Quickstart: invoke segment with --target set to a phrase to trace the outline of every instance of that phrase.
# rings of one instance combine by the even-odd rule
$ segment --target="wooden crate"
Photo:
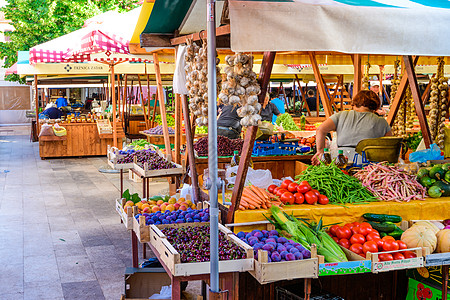
[[[100,119],[96,121],[98,133],[99,135],[106,134],[112,134],[112,127],[110,121],[107,119]]]
[[[372,260],[372,272],[375,273],[390,271],[399,270],[403,270],[407,269],[423,267],[424,265],[424,249],[420,247],[414,248],[400,250],[379,252],[377,253],[369,253],[371,252],[366,253],[366,258]],[[417,257],[413,258],[400,260],[386,261],[379,261],[378,254],[389,253],[403,252],[404,251],[411,251],[415,253]]]
[[[136,183],[141,183],[143,181],[141,177],[138,175],[136,175],[130,168],[128,175],[129,173],[129,180],[131,180]],[[150,181],[152,180],[150,179],[149,179]]]
[[[258,252],[258,258],[255,262],[254,270],[248,272],[261,284],[265,284],[283,280],[288,280],[304,278],[318,278],[319,262],[315,246],[311,250],[311,254],[312,258],[292,261],[274,262],[268,262],[268,252],[260,249]]]
[[[202,226],[210,223],[186,223],[184,224],[152,225],[150,227],[151,233],[151,245],[156,249],[160,256],[160,258],[169,269],[173,276],[187,276],[205,274],[210,274],[210,262],[205,262],[181,263],[180,255],[172,245],[168,241],[164,234],[160,230],[161,228],[174,227],[179,228],[189,226]],[[225,233],[227,237],[227,239],[238,245],[246,251],[247,257],[246,259],[219,261],[219,273],[238,272],[243,272],[253,270],[254,266],[253,249],[234,235],[226,228],[223,225],[219,224],[219,230]]]
[[[141,216],[139,217],[139,221],[134,217],[138,212],[136,211],[133,215],[131,228],[133,229],[139,241],[139,242],[144,243],[150,242],[150,234],[151,230],[149,225],[146,225],[145,216]],[[204,203],[197,203],[197,209],[201,209],[209,207],[207,203],[203,202]],[[185,223],[188,224],[195,224],[193,223]],[[219,218],[220,220],[220,215]]]
[[[118,213],[121,219],[127,230],[132,230],[133,228],[133,223],[134,215],[137,214],[138,209],[137,206],[129,207],[126,210],[123,208],[126,202],[126,199],[122,198],[123,199],[116,199],[115,204],[116,210]]]
[[[112,168],[116,170],[127,170],[133,168],[134,165],[132,161],[131,163],[118,164],[117,161],[125,156],[118,153],[118,149],[113,147],[110,147],[108,144],[108,148],[107,157],[108,165]]]
[[[168,169],[154,170],[148,169],[148,164],[144,162],[144,166],[142,167],[135,161],[133,167],[134,170],[140,175],[146,177],[169,177],[175,175],[180,175],[184,174],[186,170],[185,166],[185,162],[183,159],[182,165],[177,164],[173,162],[172,163],[177,167],[175,168]]]

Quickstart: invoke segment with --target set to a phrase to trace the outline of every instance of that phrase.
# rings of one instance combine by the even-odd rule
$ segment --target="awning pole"
[[[114,147],[117,147],[117,137],[116,118],[116,108],[115,81],[114,64],[112,64],[111,67],[111,87],[112,105],[112,109],[113,119],[112,117],[113,123],[113,143]]]
[[[219,243],[218,224],[219,220],[218,217],[219,213],[218,204],[218,169],[217,146],[217,107],[216,74],[216,38],[215,15],[215,0],[207,0],[207,41],[208,75],[208,157],[209,178],[211,185],[209,194],[210,200],[210,278],[210,299],[218,299],[220,290],[219,283],[219,262],[218,247]]]

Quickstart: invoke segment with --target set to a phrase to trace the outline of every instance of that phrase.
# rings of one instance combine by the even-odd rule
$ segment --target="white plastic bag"
[[[181,189],[179,189],[180,193],[180,198],[185,198],[186,200],[186,195],[191,195],[192,197],[192,189],[191,185],[185,183],[185,185],[184,183]]]
[[[157,293],[152,295],[149,299],[171,299],[172,293],[172,289],[171,285],[169,286],[163,286],[159,294]]]
[[[261,169],[255,170],[251,168],[248,168],[248,170],[245,182],[246,186],[249,183],[258,187],[266,189],[269,185],[273,184],[272,174],[271,174],[270,170],[263,170]],[[238,166],[234,166],[234,167],[227,168],[226,173],[226,178],[229,184],[235,184],[236,178],[236,176],[232,176],[231,177],[232,173],[237,174]]]
[[[179,94],[188,94],[188,91],[186,87],[186,81],[185,64],[186,66],[185,58],[186,46],[179,46],[177,52],[177,56],[176,67],[173,78],[173,92]]]

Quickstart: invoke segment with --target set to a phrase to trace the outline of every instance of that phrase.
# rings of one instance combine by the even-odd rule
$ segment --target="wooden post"
[[[392,126],[395,120],[400,104],[402,98],[406,90],[408,83],[408,76],[402,76],[401,80],[396,93],[394,99],[391,99],[392,104],[388,115],[386,119],[389,125]],[[413,62],[414,67],[417,63],[419,57],[417,56],[416,56],[413,61]]]
[[[180,96],[179,94],[175,94],[175,143],[174,147],[175,151],[175,162],[179,164],[181,163],[181,152],[180,154],[181,146],[181,118],[182,120],[181,109]]]
[[[184,118],[185,122],[186,142],[186,153],[187,153],[190,172],[194,201],[197,203],[200,199],[200,191],[198,181],[198,177],[195,162],[194,150],[193,145],[193,139],[194,137],[192,129],[190,125],[190,117],[188,101],[186,95],[181,95],[181,101]]]
[[[354,79],[352,97],[358,93],[361,89],[362,85],[362,72],[361,55],[359,54],[353,54],[352,57],[354,68]]]
[[[234,218],[234,212],[239,207],[240,201],[244,186],[249,164],[258,127],[256,126],[252,126],[247,128],[240,161],[236,178],[236,182],[233,191],[231,200],[232,204],[229,208],[226,219],[227,223],[232,223]],[[265,52],[263,56],[259,77],[259,83],[261,87],[261,92],[259,95],[259,103],[263,103],[265,98],[269,83],[276,52]]]
[[[148,98],[147,107],[147,112],[150,119],[150,104],[151,100],[150,85],[150,78],[148,72],[147,74],[146,62],[145,64],[145,72],[147,83],[147,100]],[[153,119],[148,121],[151,127],[154,127],[153,123]]]
[[[34,77],[34,81],[35,103],[36,123],[36,136],[38,136],[40,132],[39,123],[39,107],[38,90],[38,85],[37,76],[35,73]]]
[[[432,143],[431,135],[430,131],[426,117],[423,103],[421,100],[420,93],[415,72],[414,68],[415,66],[412,56],[408,56],[404,55],[403,58],[406,74],[408,76],[402,76],[408,78],[409,84],[414,102],[416,111],[421,129],[424,141],[426,147],[429,148]],[[416,56],[417,61],[419,56]]]
[[[430,80],[423,94],[422,95],[422,102],[425,104],[428,99],[429,96],[431,91],[431,79]],[[436,74],[432,74],[434,75],[431,77],[432,79],[435,75]]]
[[[117,89],[118,93],[118,102],[117,100],[118,114],[119,118],[121,118],[121,100],[123,100],[123,95],[121,95],[121,81],[120,76],[121,75],[117,74],[118,85]]]
[[[305,107],[306,105],[307,112],[309,117],[310,115],[311,117],[311,112],[306,100],[307,96],[305,92],[306,89],[304,89],[302,88],[298,77],[296,73],[295,76],[295,80],[296,80],[299,87],[299,89],[301,93],[302,99],[303,99],[300,106],[300,113],[302,110],[304,105]]]
[[[448,289],[449,275],[449,265],[443,265],[442,268],[442,300],[447,300]]]
[[[150,127],[149,122],[146,111],[145,110],[145,105],[144,100],[142,87],[141,82],[140,76],[138,73],[138,78],[139,90],[141,98],[141,106],[143,110],[144,116],[145,121],[147,129],[151,128]],[[148,100],[149,102],[149,99]]]
[[[115,83],[114,64],[115,63],[111,64],[111,85],[112,91],[111,89],[112,103],[113,125],[113,143],[114,147],[117,147],[117,137],[116,118],[116,106],[115,87]]]
[[[127,100],[127,78],[128,74],[125,74],[124,83],[124,94],[122,104],[122,127],[125,128],[125,111]]]
[[[158,55],[157,53],[153,53],[154,66],[155,70],[157,86],[161,117],[162,122],[164,139],[165,143],[167,157],[170,162],[172,160],[172,156],[170,144],[170,139],[168,129],[166,114],[166,110],[164,100],[164,94],[161,77],[159,62]]]
[[[380,72],[379,77],[379,96],[381,96],[381,105],[382,103],[384,86],[383,85],[383,78],[384,74],[383,73],[384,69],[384,65],[379,65]]]
[[[333,113],[330,101],[329,102],[324,83],[320,73],[317,62],[314,52],[308,52],[309,57],[311,62],[314,73],[315,78],[318,90],[319,90],[320,96],[325,112],[327,118],[331,116]],[[319,111],[319,105],[316,110]]]

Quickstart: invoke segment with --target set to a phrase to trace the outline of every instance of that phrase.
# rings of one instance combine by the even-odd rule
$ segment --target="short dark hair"
[[[270,91],[270,99],[277,98],[278,97],[278,93],[276,91],[272,91],[271,93]]]
[[[308,96],[314,96],[315,94],[315,92],[311,89],[309,89],[307,93]]]
[[[379,98],[375,92],[368,90],[362,90],[355,95],[352,101],[352,105],[359,107],[363,106],[368,108],[371,110],[377,110],[380,106],[381,103]]]

